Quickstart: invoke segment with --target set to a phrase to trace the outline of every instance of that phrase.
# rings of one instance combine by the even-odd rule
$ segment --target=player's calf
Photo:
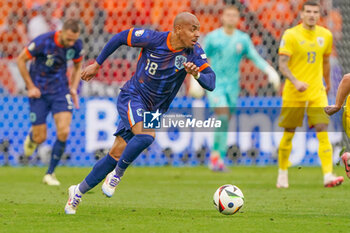
[[[31,140],[39,145],[39,144],[44,143],[47,137],[46,129],[46,125],[40,125],[38,126],[33,126],[32,128],[32,132],[30,134]]]
[[[58,140],[62,141],[66,141],[68,138],[70,131],[70,129],[68,125],[67,127],[61,128],[57,130],[57,136]]]
[[[24,155],[27,157],[31,156],[34,152],[36,150],[37,146],[44,142],[46,139],[46,124],[39,124],[41,125],[36,125],[32,126],[31,130],[27,136],[24,143]]]

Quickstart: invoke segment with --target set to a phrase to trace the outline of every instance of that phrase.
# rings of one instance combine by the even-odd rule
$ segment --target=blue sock
[[[80,192],[84,194],[88,191],[93,188],[105,178],[107,174],[111,172],[116,166],[117,165],[117,161],[108,154],[107,155],[98,161],[94,166],[92,170],[84,180],[84,181],[80,183],[79,188]]]
[[[54,171],[59,162],[64,151],[65,150],[66,142],[63,142],[57,139],[56,140],[53,147],[51,155],[51,158],[48,170],[47,169],[47,174],[52,174]]]
[[[116,177],[117,176],[120,178],[123,176],[126,169],[123,169],[118,166],[115,168],[116,173]]]
[[[151,145],[154,140],[155,139],[151,136],[146,134],[137,134],[129,141],[123,152],[116,168],[116,175],[120,177],[122,177],[124,173],[127,168],[138,156],[141,152],[149,146]]]

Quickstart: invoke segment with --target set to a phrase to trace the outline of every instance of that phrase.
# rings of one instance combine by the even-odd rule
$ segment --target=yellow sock
[[[289,158],[292,148],[292,140],[295,133],[293,132],[284,132],[283,136],[280,143],[278,151],[278,162],[279,168],[283,170],[287,170],[290,165]]]
[[[318,153],[321,163],[322,170],[323,174],[331,173],[333,169],[332,156],[332,146],[329,140],[328,136],[328,132],[320,132],[316,134],[319,141],[319,148]]]

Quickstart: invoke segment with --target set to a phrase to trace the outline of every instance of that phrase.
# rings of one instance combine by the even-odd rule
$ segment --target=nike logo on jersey
[[[159,58],[161,57],[155,56],[155,55],[151,53],[150,56],[151,57],[155,58]]]

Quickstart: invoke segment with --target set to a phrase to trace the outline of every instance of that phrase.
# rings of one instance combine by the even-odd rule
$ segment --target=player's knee
[[[150,132],[146,134],[149,135],[153,137],[153,141],[155,139],[156,135],[156,133],[154,132]]]
[[[326,132],[328,128],[328,124],[316,124],[315,127],[315,131],[318,132]]]
[[[66,141],[69,135],[70,130],[69,127],[64,127],[66,128],[61,128],[63,129],[58,130],[57,134],[57,138],[61,141]]]
[[[114,159],[118,161],[120,159],[121,155],[121,153],[117,153],[117,152],[111,150],[109,153],[110,156],[114,158]]]
[[[296,129],[297,128],[285,128],[285,132],[294,133],[295,133]]]
[[[109,153],[114,159],[119,160],[119,158],[120,158],[123,151],[125,147],[124,147],[121,145],[115,145],[117,146],[113,146],[110,151]]]
[[[127,144],[126,143],[118,142],[120,143],[115,143],[112,147],[109,153],[114,159],[119,160],[119,159],[125,148]]]
[[[278,151],[282,152],[291,150],[292,148],[292,144],[280,144],[279,149],[278,147]]]
[[[35,143],[39,144],[43,143],[46,139],[46,133],[35,133],[37,134],[33,134],[32,138]]]

